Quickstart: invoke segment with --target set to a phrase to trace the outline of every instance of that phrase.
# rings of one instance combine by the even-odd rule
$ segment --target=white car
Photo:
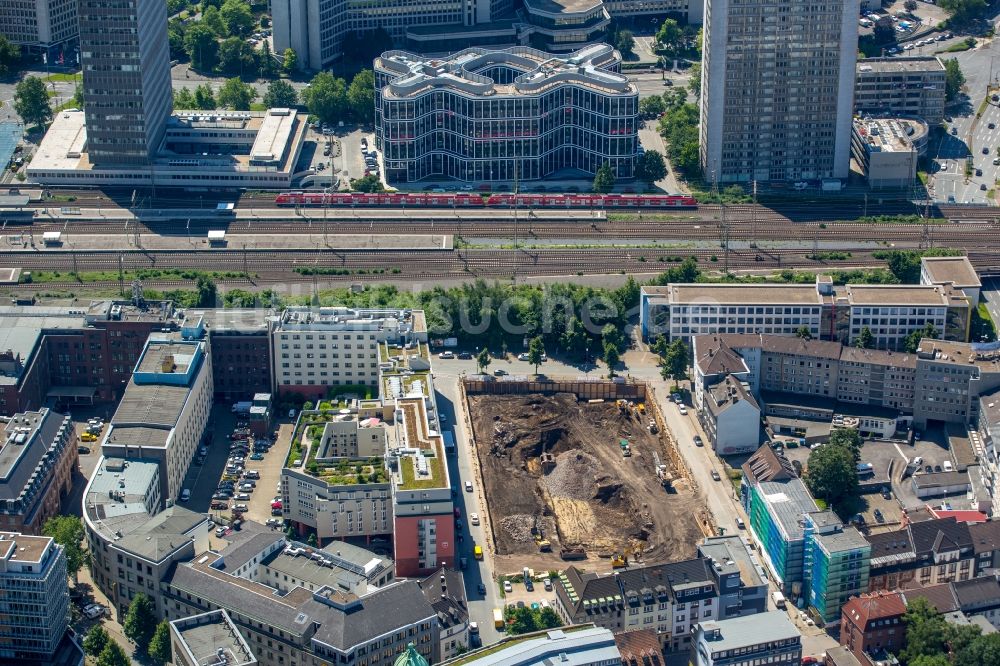
[[[249,508],[246,504],[237,504],[232,507],[233,512],[245,513],[248,512]]]
[[[251,498],[250,494],[243,492],[244,493],[239,493],[235,495],[235,499],[238,501],[249,501]]]
[[[505,593],[511,593],[513,588],[511,582],[507,580],[506,579],[503,583],[503,588]]]
[[[453,359],[455,355],[454,354],[453,352],[449,351],[444,351],[439,354],[440,359]]]
[[[685,406],[680,404],[679,409],[679,413],[682,415],[687,415],[687,410]]]
[[[473,485],[471,481],[465,481],[464,487],[466,492],[473,492]]]
[[[472,513],[469,515],[470,523],[473,525],[479,525],[480,523],[480,519],[478,514],[476,513]]]
[[[95,619],[104,616],[106,612],[106,608],[102,605],[98,604],[90,604],[83,609],[84,615],[89,619]]]

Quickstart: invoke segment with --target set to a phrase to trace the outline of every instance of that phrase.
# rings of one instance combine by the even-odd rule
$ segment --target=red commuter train
[[[276,196],[275,203],[279,206],[323,207],[341,207],[446,208],[511,208],[516,202],[519,207],[542,209],[595,209],[612,208],[633,209],[638,208],[661,209],[693,208],[697,206],[696,198],[686,195],[607,194],[528,194],[496,193],[485,196],[475,193],[417,193],[287,192]]]

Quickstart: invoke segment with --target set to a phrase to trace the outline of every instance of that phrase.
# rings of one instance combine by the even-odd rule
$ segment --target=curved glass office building
[[[388,51],[374,61],[376,84],[376,142],[384,157],[386,179],[392,183],[448,178],[473,182],[534,180],[555,176],[568,178],[592,176],[606,162],[620,179],[632,178],[638,145],[638,91],[620,72],[620,55],[609,45],[597,44],[561,57],[526,47],[493,50],[472,47],[445,58],[429,58],[401,51]]]

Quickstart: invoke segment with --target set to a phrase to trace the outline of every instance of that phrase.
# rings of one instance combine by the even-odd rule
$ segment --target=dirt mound
[[[526,514],[516,514],[504,517],[498,522],[501,528],[509,539],[519,543],[529,543],[533,541],[532,528],[534,525],[534,517]]]
[[[551,496],[564,498],[584,500],[593,498],[597,485],[597,477],[601,472],[601,466],[598,460],[584,451],[576,450],[560,454],[555,458],[556,466],[552,471],[542,477],[542,482]]]

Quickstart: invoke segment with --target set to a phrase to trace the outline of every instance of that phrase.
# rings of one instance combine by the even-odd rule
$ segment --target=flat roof
[[[238,666],[257,663],[251,647],[241,635],[225,610],[216,610],[175,620],[170,623],[189,662],[201,666],[213,666],[220,663],[219,655],[220,651],[227,659],[223,662],[228,666]]]
[[[775,610],[748,616],[700,623],[700,627],[704,630],[705,640],[710,650],[714,653],[767,643],[797,638],[801,638],[800,632],[789,619],[786,611]]]
[[[975,287],[981,287],[982,283],[976,271],[966,256],[957,256],[955,257],[925,257],[921,258],[922,267],[927,273],[932,283],[937,284],[948,283],[953,284],[956,288]]]
[[[137,384],[131,379],[111,421],[113,437],[115,427],[126,426],[141,427],[154,425],[163,428],[172,428],[176,425],[191,389],[186,386],[155,384]]]
[[[81,329],[84,325],[84,320],[82,316],[70,316],[19,316],[9,317],[3,316],[0,328],[0,352],[11,351],[24,365],[25,370],[28,366],[43,330],[48,329]],[[0,373],[0,384],[15,384],[22,373],[18,372],[12,375]]]
[[[892,72],[921,72],[928,71],[945,73],[945,67],[939,58],[935,56],[907,56],[903,57],[865,58],[857,61],[856,70],[858,74]]]
[[[16,562],[24,562],[39,563],[54,540],[50,537],[44,536],[36,536],[10,532],[0,532],[0,554],[6,559]]]
[[[587,12],[598,8],[601,2],[593,0],[524,0],[525,5],[529,11],[538,11],[553,14],[567,14]]]
[[[65,416],[44,408],[40,411],[15,414],[4,428],[4,438],[0,446],[0,500],[15,500],[31,486],[42,487],[34,482],[36,472],[44,477],[46,468],[56,464],[57,460],[48,456],[49,450],[63,426],[70,427]]]
[[[239,332],[255,332],[266,333],[268,317],[277,317],[265,308],[252,308],[230,309],[218,308],[214,309],[197,310],[191,309],[186,311],[187,319],[202,317],[203,323],[209,334],[214,331]]]
[[[739,285],[721,284],[670,284],[656,289],[644,288],[645,294],[666,296],[671,304],[768,305],[794,305],[821,306],[824,301],[814,285],[756,284]]]
[[[854,306],[877,306],[881,307],[902,306],[948,306],[949,300],[942,292],[941,287],[922,285],[848,285],[845,287],[850,304]]]
[[[189,343],[179,343],[171,341],[151,341],[147,345],[140,359],[139,365],[134,370],[138,372],[157,374],[185,374],[188,370],[193,359],[196,346]]]
[[[804,537],[804,527],[801,523],[802,515],[816,512],[818,508],[802,480],[798,478],[783,480],[761,481],[758,485],[761,496],[770,508],[770,512],[779,523],[788,536],[790,541],[799,540]]]
[[[885,153],[915,153],[917,149],[913,143],[926,135],[929,127],[921,121],[913,119],[891,118],[874,118],[866,116],[853,119],[853,131],[865,145],[867,152],[872,153],[880,152]]]
[[[87,140],[84,111],[68,110],[56,114],[38,147],[30,164],[31,170],[75,170],[89,164],[84,151]]]
[[[462,666],[468,664],[479,664],[493,666],[522,666],[526,664],[543,664],[556,663],[566,666],[578,666],[597,663],[620,663],[621,657],[612,632],[605,628],[587,624],[566,627],[505,638],[499,642],[442,662],[442,666]]]
[[[272,108],[267,111],[261,124],[250,152],[250,159],[254,161],[267,162],[280,161],[291,137],[297,114],[296,110],[285,108]]]

